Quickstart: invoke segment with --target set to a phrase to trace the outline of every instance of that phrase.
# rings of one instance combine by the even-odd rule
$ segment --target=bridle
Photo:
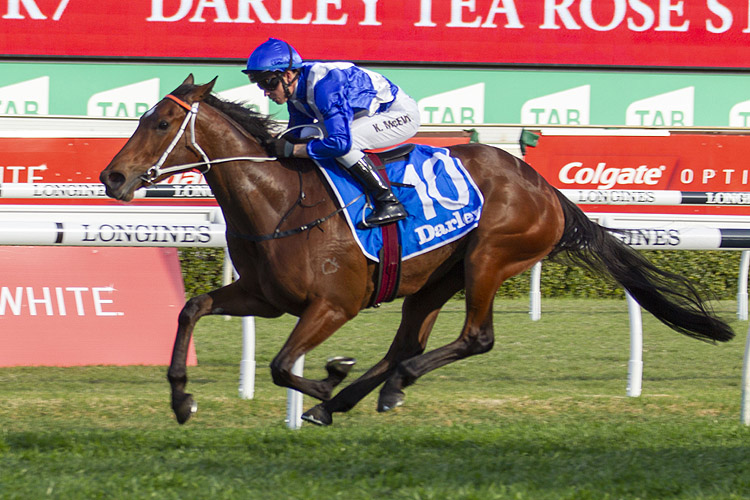
[[[267,157],[251,156],[224,158],[210,160],[205,152],[197,143],[195,133],[195,123],[197,116],[200,102],[196,101],[191,106],[171,93],[164,97],[173,101],[188,112],[186,116],[172,141],[155,164],[139,177],[147,185],[152,185],[157,178],[165,174],[170,174],[182,172],[204,166],[203,174],[207,173],[213,164],[237,161],[265,162],[278,160],[276,157]],[[302,188],[302,173],[298,171],[300,178],[300,192],[297,201],[281,219],[274,232],[266,235],[249,235],[237,233],[227,228],[227,235],[255,242],[259,242],[283,238],[304,232],[319,226],[324,222],[346,209],[359,198],[325,216],[291,230],[281,231],[280,228],[295,208],[301,205],[306,196]],[[199,152],[204,160],[200,162],[177,165],[164,168],[163,165],[184,134],[190,124],[190,144]],[[302,125],[289,128],[276,137],[280,137],[294,130],[309,126]],[[319,125],[311,125],[319,131],[318,137],[322,137],[323,133]]]
[[[153,185],[156,179],[166,174],[173,174],[203,167],[202,174],[207,173],[214,164],[238,161],[265,162],[277,160],[276,157],[245,156],[241,157],[222,158],[210,160],[205,152],[196,141],[195,124],[200,104],[198,100],[191,105],[171,94],[164,97],[171,100],[187,111],[186,116],[172,141],[155,164],[139,177],[147,185]],[[163,166],[190,124],[190,145],[198,151],[204,160],[200,162],[163,167]]]

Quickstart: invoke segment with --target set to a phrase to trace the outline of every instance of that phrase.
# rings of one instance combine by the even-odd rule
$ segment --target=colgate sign
[[[559,182],[572,188],[601,189],[656,189],[662,180],[667,169],[666,165],[660,165],[656,167],[651,167],[647,164],[642,164],[636,167],[609,167],[606,162],[599,162],[595,167],[589,166],[580,161],[572,161],[563,166],[559,173]]]
[[[603,193],[614,190],[665,190],[686,192],[737,193],[750,191],[750,164],[746,163],[750,155],[750,135],[689,134],[679,133],[666,135],[659,131],[659,135],[649,136],[597,135],[587,136],[541,135],[536,147],[527,148],[525,160],[554,186],[560,189],[598,190]],[[637,212],[736,215],[750,215],[748,207],[712,206],[708,203],[704,206],[673,206],[581,205],[588,212]],[[712,198],[721,199],[725,197],[720,195]]]

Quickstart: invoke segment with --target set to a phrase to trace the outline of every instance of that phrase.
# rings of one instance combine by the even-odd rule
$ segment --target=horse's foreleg
[[[292,367],[298,358],[313,349],[325,340],[356,314],[356,310],[347,312],[340,307],[335,307],[323,299],[319,299],[307,307],[301,315],[285,344],[270,365],[273,382],[279,386],[291,388],[310,396],[322,400],[326,400],[330,398],[333,388],[342,380],[351,365],[345,362],[339,363],[335,360],[329,364],[329,377],[323,380],[316,381],[297,376],[292,373]]]
[[[207,293],[190,299],[185,305],[178,316],[178,328],[173,349],[171,361],[167,376],[171,387],[171,406],[179,423],[183,425],[198,408],[191,394],[184,393],[187,382],[187,374],[186,363],[189,345],[195,324],[199,319],[210,311],[211,298]]]
[[[167,376],[171,387],[171,405],[179,424],[185,423],[196,410],[197,406],[191,394],[184,393],[187,383],[187,373],[186,364],[189,345],[195,325],[201,317],[211,314],[223,314],[237,316],[259,315],[272,316],[280,314],[271,309],[265,304],[248,295],[238,281],[224,287],[188,300],[179,315],[177,331],[170,365]]]
[[[395,337],[385,357],[355,381],[338,393],[335,397],[308,410],[302,417],[306,421],[319,425],[331,425],[333,413],[349,411],[362,399],[390,376],[401,361],[422,353],[441,308],[454,294],[462,288],[463,278],[463,265],[458,265],[439,282],[424,288],[414,295],[405,298],[402,308],[402,320]]]

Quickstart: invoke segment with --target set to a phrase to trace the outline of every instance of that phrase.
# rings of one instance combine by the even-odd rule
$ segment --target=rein
[[[197,143],[195,136],[195,123],[197,116],[200,102],[197,101],[190,105],[173,95],[169,94],[165,97],[175,102],[188,112],[173,140],[156,163],[139,178],[148,185],[153,185],[155,180],[159,177],[165,174],[172,174],[186,171],[198,168],[203,166],[208,167],[200,172],[203,174],[207,173],[214,164],[224,163],[236,161],[241,161],[264,162],[277,160],[273,157],[259,157],[255,156],[223,158],[210,160],[205,152]],[[184,164],[163,168],[163,165],[178,143],[184,134],[189,123],[190,127],[190,144],[201,154],[203,161],[194,163]]]
[[[356,198],[346,205],[323,217],[303,225],[290,230],[280,231],[279,228],[296,206],[300,206],[305,194],[302,191],[300,196],[295,204],[280,221],[273,233],[262,235],[251,235],[233,232],[228,227],[226,232],[228,236],[234,237],[253,242],[260,242],[288,237],[297,234],[307,231],[321,225],[324,222],[345,210],[365,195],[363,194]]]
[[[197,143],[195,133],[195,123],[197,116],[200,102],[196,101],[191,106],[171,93],[164,97],[175,102],[187,112],[178,132],[159,160],[139,178],[148,185],[153,185],[155,179],[165,174],[171,174],[191,170],[203,166],[208,167],[200,173],[205,174],[210,170],[213,164],[225,163],[236,161],[248,161],[260,163],[277,160],[277,157],[265,157],[249,156],[222,158],[210,160],[205,152]],[[283,238],[304,232],[320,225],[324,222],[345,210],[363,196],[363,194],[353,200],[348,204],[323,217],[293,229],[283,231],[279,229],[296,207],[301,205],[306,196],[303,190],[302,173],[298,171],[300,188],[300,193],[296,202],[282,218],[273,233],[262,235],[248,235],[231,231],[227,225],[227,235],[255,242],[259,242]],[[163,168],[163,165],[178,143],[187,128],[190,124],[190,143],[201,155],[204,161],[193,163],[184,164]],[[289,132],[303,126],[297,126],[287,130],[281,136]],[[312,125],[318,128],[318,132],[322,138],[322,131],[319,126]]]

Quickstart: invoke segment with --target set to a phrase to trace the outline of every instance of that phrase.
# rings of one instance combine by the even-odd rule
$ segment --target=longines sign
[[[748,0],[351,0],[75,0],[0,0],[0,49],[6,55],[155,57],[160,58],[245,58],[253,47],[270,36],[285,37],[309,59],[345,59],[358,61],[599,65],[750,68],[750,57],[745,49],[750,38],[750,16]]]

